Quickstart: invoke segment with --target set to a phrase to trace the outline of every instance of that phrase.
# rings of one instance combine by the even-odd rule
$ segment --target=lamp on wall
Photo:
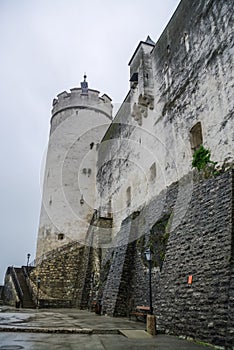
[[[84,203],[84,201],[83,194],[81,195],[80,204],[83,205]]]

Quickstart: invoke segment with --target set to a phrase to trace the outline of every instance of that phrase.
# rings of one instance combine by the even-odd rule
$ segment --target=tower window
[[[167,48],[167,54],[169,55],[171,50],[170,49],[170,45],[168,43]]]
[[[59,233],[58,236],[58,240],[63,240],[64,238],[64,234],[63,233]]]
[[[126,191],[127,199],[127,206],[129,207],[131,204],[131,187],[129,186]]]
[[[135,88],[137,86],[138,82],[138,72],[134,72],[136,73],[133,73],[130,79],[131,87],[131,88]]]
[[[201,122],[199,122],[195,124],[190,131],[190,136],[191,148],[193,152],[199,148],[203,143],[202,131]]]
[[[168,64],[169,63],[165,63],[163,72],[164,74],[164,76],[166,88],[167,90],[172,83],[172,80],[171,69]]]
[[[107,215],[110,219],[112,216],[112,204],[111,199],[109,199],[107,209]]]
[[[150,170],[150,180],[153,181],[156,177],[156,166],[155,162],[151,165]]]
[[[187,32],[185,32],[184,35],[184,41],[187,54],[190,48],[189,41],[189,37]]]
[[[90,149],[93,149],[94,145],[94,142],[90,143]]]

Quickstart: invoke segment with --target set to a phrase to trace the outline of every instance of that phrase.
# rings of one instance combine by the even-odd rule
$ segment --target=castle
[[[90,309],[94,301],[102,300],[102,314],[126,316],[132,303],[136,305],[148,304],[148,266],[143,252],[150,247],[153,257],[153,306],[159,331],[185,335],[196,338],[231,349],[233,345],[234,313],[234,220],[233,134],[234,126],[232,89],[233,85],[233,4],[231,0],[182,0],[159,40],[155,44],[150,37],[140,42],[129,62],[130,72],[130,90],[113,119],[111,99],[105,94],[101,96],[98,91],[90,89],[85,76],[80,88],[74,88],[69,92],[61,92],[53,102],[50,137],[44,179],[43,197],[39,229],[35,267],[30,267],[30,273],[24,272],[34,301],[39,307],[76,307]],[[201,158],[201,145],[210,157],[200,171],[192,166],[195,152]],[[10,270],[6,278],[9,292],[12,288]]]

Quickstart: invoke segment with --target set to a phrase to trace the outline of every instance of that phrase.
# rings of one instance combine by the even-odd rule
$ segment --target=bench
[[[93,312],[94,312],[99,315],[101,314],[102,304],[101,305],[101,300],[98,301],[94,300],[93,300],[90,305],[90,311]]]
[[[97,300],[96,302],[95,300],[91,302],[90,307],[90,311],[93,312],[94,312],[97,304]]]
[[[136,306],[135,310],[134,311],[130,311],[129,315],[129,319],[131,319],[131,316],[135,316],[137,321],[138,320],[141,321],[146,322],[146,317],[148,313],[149,315],[150,311],[150,307],[146,306]]]

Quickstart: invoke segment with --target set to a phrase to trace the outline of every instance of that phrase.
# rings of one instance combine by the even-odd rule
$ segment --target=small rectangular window
[[[63,233],[59,233],[58,236],[58,240],[63,240],[64,238],[64,234]]]

